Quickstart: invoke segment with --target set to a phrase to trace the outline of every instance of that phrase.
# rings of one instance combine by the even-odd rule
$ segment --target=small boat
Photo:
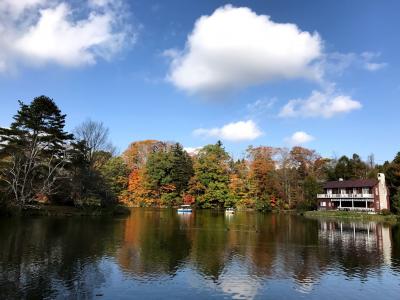
[[[190,205],[181,205],[177,210],[178,213],[191,213],[192,211],[192,209]]]
[[[234,214],[235,213],[235,209],[230,207],[231,208],[227,208],[225,211],[225,214]]]

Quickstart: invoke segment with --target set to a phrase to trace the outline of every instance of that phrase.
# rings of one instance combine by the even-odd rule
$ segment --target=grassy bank
[[[102,207],[76,207],[72,206],[50,205],[30,205],[22,209],[12,208],[8,208],[5,214],[11,216],[107,216],[130,215],[130,209],[125,206],[121,205],[116,205],[104,208]]]
[[[308,211],[304,212],[304,216],[311,218],[339,219],[346,220],[355,220],[368,221],[385,222],[396,223],[400,221],[399,216],[392,214],[387,215],[379,214],[370,214],[362,212],[335,211]]]

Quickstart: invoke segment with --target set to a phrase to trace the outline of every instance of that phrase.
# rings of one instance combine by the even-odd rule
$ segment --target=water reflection
[[[130,217],[121,219],[103,218],[35,218],[26,220],[12,219],[0,219],[0,298],[92,298],[96,296],[106,298],[131,298],[133,292],[138,297],[164,298],[168,295],[175,298],[183,298],[190,294],[193,298],[226,297],[251,299],[263,297],[296,299],[305,294],[309,297],[320,298],[337,298],[351,295],[365,299],[388,298],[400,292],[399,280],[400,231],[398,227],[375,223],[342,222],[310,220],[300,216],[239,212],[233,215],[212,211],[197,211],[191,214],[178,214],[173,210],[135,209]]]
[[[45,297],[54,297],[56,294],[67,298],[82,296],[91,298],[94,288],[99,287],[107,281],[106,275],[99,266],[103,258],[113,253],[118,244],[118,239],[122,230],[123,223],[112,220],[103,223],[101,219],[95,219],[88,222],[84,219],[69,220],[53,218],[35,218],[26,220],[14,219],[6,219],[0,221],[0,298],[9,299],[35,299]]]
[[[357,255],[362,256],[373,265],[379,264],[377,265],[385,264],[389,266],[391,265],[391,251],[392,247],[391,228],[390,226],[379,223],[371,222],[364,223],[350,222],[342,222],[322,221],[320,224],[320,232],[319,236],[322,241],[329,244],[334,249],[342,254],[347,253],[350,255]]]

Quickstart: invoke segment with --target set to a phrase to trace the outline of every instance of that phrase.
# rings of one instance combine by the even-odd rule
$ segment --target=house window
[[[324,201],[321,202],[321,207],[325,207],[326,206],[326,202]]]

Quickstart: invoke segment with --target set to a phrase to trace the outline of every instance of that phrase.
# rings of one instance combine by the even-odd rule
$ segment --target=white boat
[[[191,213],[192,211],[192,209],[190,205],[181,205],[177,210],[178,213]]]
[[[228,208],[225,210],[225,214],[234,214],[235,213],[235,209],[233,208]]]

